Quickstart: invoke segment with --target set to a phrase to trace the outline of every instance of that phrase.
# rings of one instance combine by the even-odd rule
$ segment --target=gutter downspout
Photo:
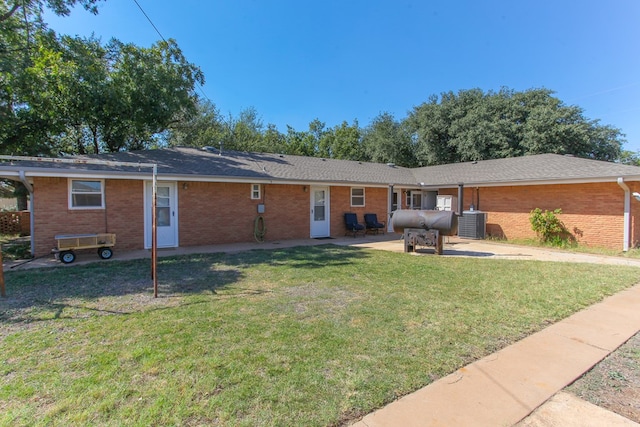
[[[629,242],[630,238],[629,234],[630,224],[630,190],[628,186],[624,183],[624,179],[620,176],[617,180],[618,185],[623,189],[625,193],[624,200],[624,221],[623,244],[623,251],[626,252],[629,250]]]
[[[387,220],[386,226],[387,224],[387,232],[392,232],[393,230],[392,226],[393,204],[394,186],[393,184],[389,184],[388,189],[388,200],[387,207],[388,211]]]
[[[27,180],[25,172],[21,170],[19,172],[19,176],[20,180],[25,187],[29,191],[30,207],[30,252],[32,257],[36,256],[35,255],[35,235],[34,231],[35,225],[34,212],[34,192],[33,187],[29,181]]]

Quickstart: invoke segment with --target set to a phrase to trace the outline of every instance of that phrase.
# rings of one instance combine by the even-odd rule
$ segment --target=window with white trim
[[[365,205],[365,188],[353,187],[351,189],[351,206],[354,207],[364,207]]]
[[[100,209],[104,208],[104,180],[89,180],[71,179],[69,182],[69,209]]]
[[[261,199],[261,185],[259,184],[252,184],[251,187],[251,199],[254,200]]]
[[[418,210],[422,209],[422,192],[420,191],[412,191],[411,194],[411,209],[416,209]]]

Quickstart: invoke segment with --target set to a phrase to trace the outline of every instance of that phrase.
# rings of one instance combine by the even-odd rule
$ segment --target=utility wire
[[[150,18],[141,6],[137,0],[133,0],[140,10],[157,33],[161,38],[162,40],[166,42],[166,40],[164,37]]]
[[[148,15],[144,10],[137,0],[133,0],[134,2],[148,21],[163,41],[167,42],[167,41],[156,26]],[[199,83],[195,82],[195,84],[206,100],[213,104],[213,103],[205,93],[203,88]]]

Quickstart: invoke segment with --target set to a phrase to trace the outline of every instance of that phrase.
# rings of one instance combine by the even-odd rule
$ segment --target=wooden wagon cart
[[[116,235],[112,233],[101,233],[97,234],[78,234],[56,235],[57,247],[52,250],[60,261],[66,264],[73,262],[76,258],[75,250],[90,249],[96,249],[100,258],[105,259],[111,258],[113,254],[112,248],[116,242]]]

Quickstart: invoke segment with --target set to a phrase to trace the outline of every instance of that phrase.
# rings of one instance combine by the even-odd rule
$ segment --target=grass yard
[[[12,271],[5,273],[8,298],[0,300],[0,425],[111,425],[340,426],[354,420],[461,367],[639,281],[640,270],[632,267],[422,256],[326,245],[277,250],[167,258],[159,260],[160,298],[153,299],[148,261],[104,262],[70,268]]]

